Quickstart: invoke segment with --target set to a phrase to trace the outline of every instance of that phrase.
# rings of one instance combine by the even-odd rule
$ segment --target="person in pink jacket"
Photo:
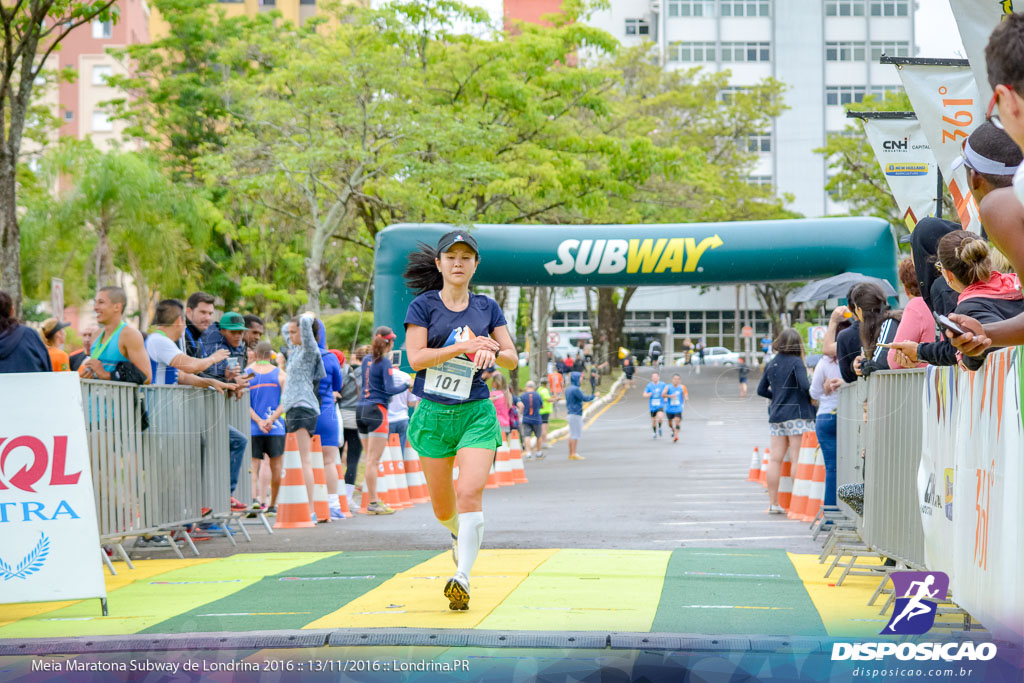
[[[910,300],[905,308],[894,338],[893,343],[909,341],[920,343],[928,343],[936,341],[936,326],[926,302],[920,295],[920,290],[912,257],[906,257],[900,262],[898,272],[900,280]],[[926,363],[911,363],[904,354],[895,349],[889,349],[887,356],[889,367],[894,369],[898,368],[925,367]]]

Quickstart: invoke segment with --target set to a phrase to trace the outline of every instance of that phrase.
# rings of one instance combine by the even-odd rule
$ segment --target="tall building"
[[[878,63],[881,55],[908,56],[915,55],[914,0],[611,0],[610,9],[598,12],[589,22],[609,32],[626,46],[653,41],[666,68],[690,68],[700,66],[713,71],[731,70],[733,87],[744,88],[770,76],[788,85],[784,100],[789,109],[778,118],[769,134],[749,136],[749,148],[760,155],[750,181],[773,186],[778,194],[789,193],[795,196],[790,208],[812,218],[842,212],[842,208],[831,201],[824,188],[827,181],[826,162],[812,150],[824,145],[827,132],[841,131],[846,123],[843,105],[861,100],[864,96],[902,88],[895,67]],[[506,0],[506,13],[513,2]]]
[[[50,60],[49,68],[73,69],[77,76],[76,80],[60,83],[56,89],[56,110],[62,122],[58,135],[75,137],[82,139],[89,137],[98,148],[106,149],[115,141],[119,141],[126,124],[122,121],[113,120],[103,103],[123,96],[122,92],[108,85],[107,81],[112,75],[130,73],[130,65],[108,53],[110,48],[120,48],[149,41],[149,9],[145,0],[119,0],[117,4],[119,15],[117,22],[95,20],[76,28],[62,42],[60,48]],[[54,105],[52,93],[46,100]]]
[[[290,0],[220,0],[212,5],[223,12],[229,17],[245,15],[254,16],[260,13],[279,11],[283,19],[294,24],[302,25],[305,21],[317,15],[319,5],[324,4],[325,0]],[[150,33],[154,40],[161,38],[167,35],[169,28],[167,23],[154,8],[150,21]],[[341,0],[341,4],[369,5],[369,0]]]

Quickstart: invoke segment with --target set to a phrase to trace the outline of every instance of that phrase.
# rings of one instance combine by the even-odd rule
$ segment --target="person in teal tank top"
[[[152,379],[150,359],[145,349],[143,337],[139,330],[126,324],[122,319],[127,301],[124,290],[119,287],[105,287],[100,289],[95,298],[94,309],[101,332],[94,342],[90,351],[90,359],[82,364],[79,369],[79,375],[84,378],[110,380],[118,363],[129,362],[139,370],[149,383]]]

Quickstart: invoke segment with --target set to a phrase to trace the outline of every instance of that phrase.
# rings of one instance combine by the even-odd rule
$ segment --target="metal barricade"
[[[237,400],[207,389],[178,386],[139,386],[99,380],[82,380],[81,385],[100,534],[104,541],[159,532],[203,519],[203,508],[209,508],[215,518],[230,517],[230,476],[229,425],[234,425],[247,440],[243,466],[250,460],[248,397]],[[247,467],[241,469],[237,491],[241,500],[252,499]]]
[[[858,381],[841,388],[837,416],[837,466],[836,481],[837,485],[864,483],[864,457],[866,430],[867,426],[866,421],[865,403],[867,399],[867,387],[865,381]],[[862,524],[862,517],[853,510],[848,504],[841,500],[837,500],[838,507],[849,517],[856,520],[858,530]]]
[[[251,437],[250,403],[248,394],[243,394],[241,399],[237,400],[230,396],[226,401],[227,419],[228,424],[246,437],[246,448],[240,469],[235,496],[240,501],[247,504],[253,500],[253,495],[251,473],[252,460]]]
[[[860,383],[867,384],[868,409],[864,443],[865,449],[864,475],[865,487],[862,537],[866,544],[883,555],[918,569],[924,569],[924,536],[917,493],[917,481],[922,449],[922,395],[924,380],[924,369],[879,371]]]

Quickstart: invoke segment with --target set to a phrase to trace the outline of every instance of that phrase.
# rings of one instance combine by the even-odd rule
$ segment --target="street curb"
[[[584,631],[512,631],[457,629],[382,628],[378,629],[293,630],[194,634],[157,634],[36,639],[0,640],[0,656],[55,655],[126,652],[145,653],[180,651],[285,649],[335,647],[441,647],[658,650],[696,652],[830,653],[834,642],[858,641],[863,638],[792,636]],[[953,633],[955,641],[993,642],[989,633]],[[1000,651],[1020,650],[1012,644],[999,642]]]
[[[623,373],[613,384],[607,393],[589,404],[588,408],[584,408],[583,417],[585,420],[609,403],[617,394],[619,390],[626,380],[625,376]],[[549,442],[563,438],[568,436],[568,426],[553,431],[548,434],[547,439]]]

